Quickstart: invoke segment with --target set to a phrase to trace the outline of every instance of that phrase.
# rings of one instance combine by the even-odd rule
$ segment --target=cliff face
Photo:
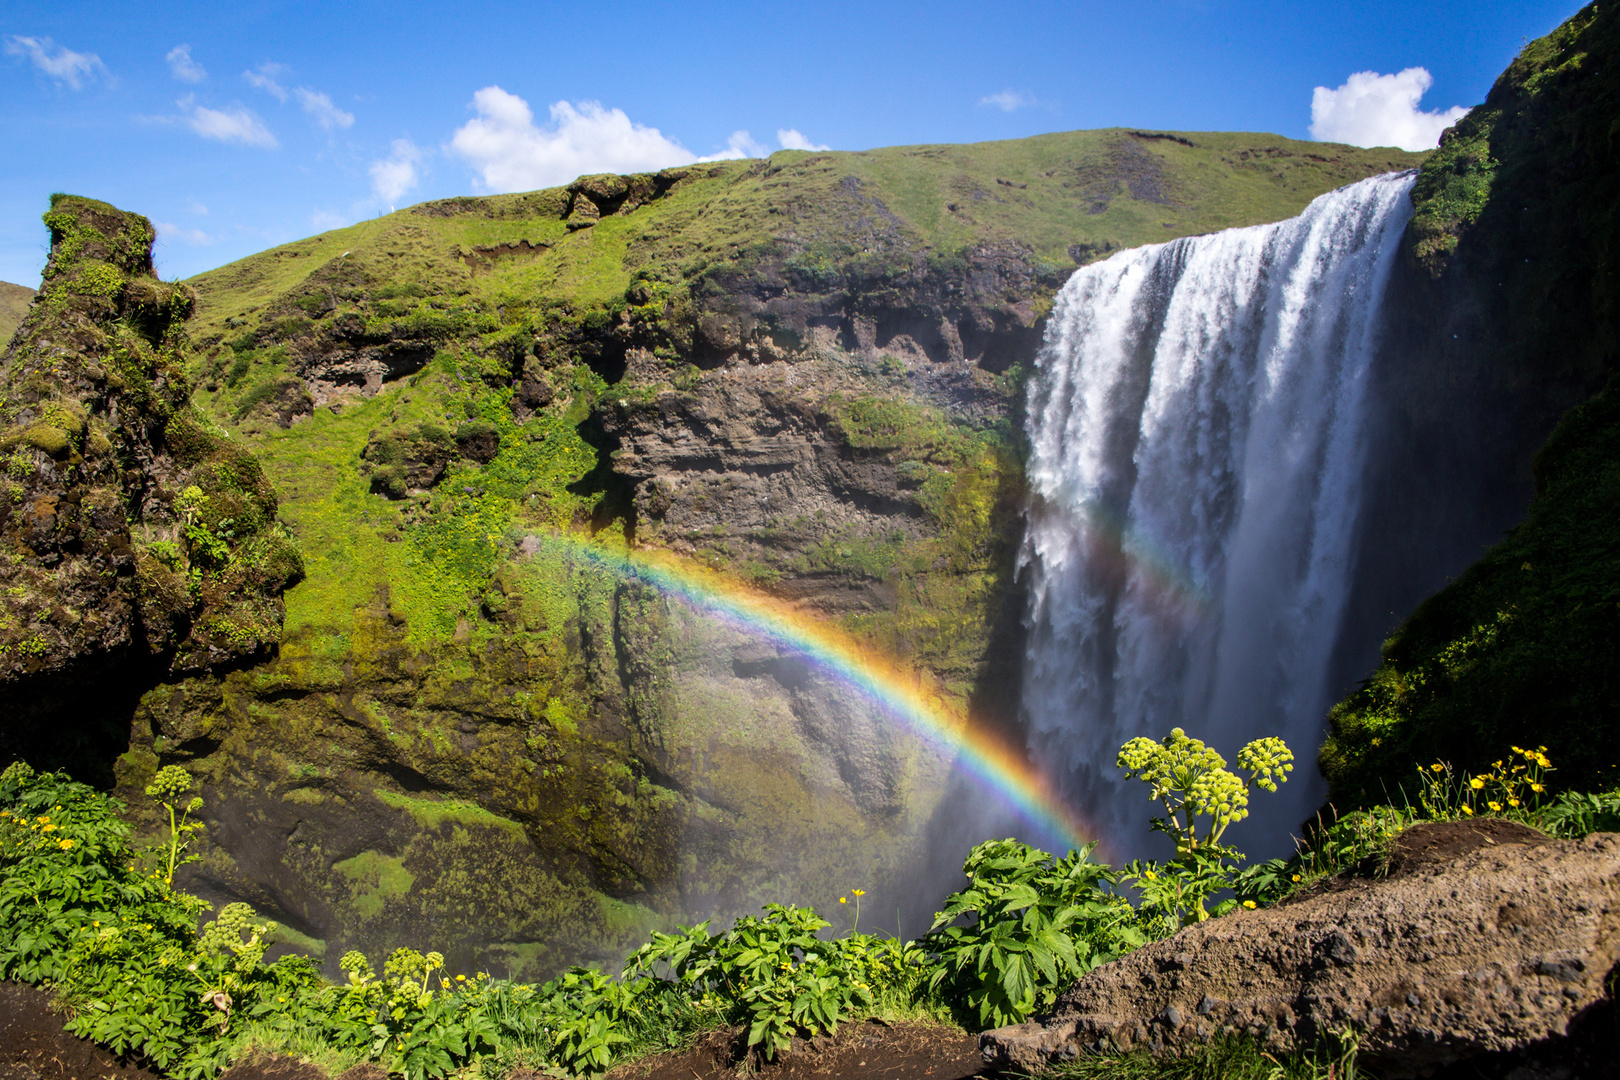
[[[183,761],[205,780],[210,846],[187,885],[209,897],[250,899],[319,956],[426,940],[461,964],[541,975],[582,959],[612,959],[650,926],[782,900],[825,903],[856,885],[884,912],[917,890],[918,861],[948,819],[949,762],[794,648],[687,606],[615,560],[653,549],[689,580],[768,594],[863,647],[898,658],[922,692],[994,723],[1015,716],[1021,600],[1010,578],[1020,492],[1017,410],[1051,293],[1073,266],[1119,247],[1293,215],[1322,190],[1418,161],[1417,156],[1239,135],[1109,131],[1051,136],[1011,143],[775,157],[632,177],[589,177],[557,191],[432,203],[277,249],[197,278],[195,403],[260,458],[304,553],[308,577],[290,592],[279,654],[253,666],[165,679],[137,702],[119,777],[132,792],[160,763]]]
[[[42,292],[4,354],[0,447],[6,458],[0,493],[0,654],[0,727],[10,751],[60,740],[59,718],[104,681],[152,681],[163,674],[206,670],[254,656],[278,641],[282,615],[280,593],[301,571],[296,549],[275,523],[275,497],[253,457],[190,405],[184,325],[194,300],[189,289],[160,282],[151,271],[152,228],[145,219],[87,199],[56,196],[45,219],[53,241]]]
[[[1440,536],[1453,538],[1455,565],[1464,565],[1493,543],[1484,557],[1427,600],[1384,642],[1384,662],[1367,682],[1335,708],[1321,762],[1340,808],[1379,798],[1420,764],[1443,760],[1480,771],[1512,747],[1545,745],[1560,770],[1556,782],[1580,789],[1613,782],[1620,699],[1613,662],[1620,636],[1617,428],[1613,385],[1558,420],[1563,411],[1600,389],[1616,370],[1620,337],[1620,128],[1620,14],[1592,5],[1523,50],[1477,109],[1447,133],[1414,187],[1416,211],[1382,393],[1389,408],[1377,440],[1385,462],[1368,502],[1385,508],[1368,526],[1361,560],[1382,570],[1386,611],[1403,612],[1441,583],[1389,571],[1419,565]],[[1416,477],[1401,461],[1423,461],[1426,475]]]

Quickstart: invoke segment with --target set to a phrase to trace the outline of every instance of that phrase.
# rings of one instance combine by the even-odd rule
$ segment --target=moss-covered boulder
[[[191,404],[185,324],[195,300],[189,287],[159,281],[151,265],[153,230],[147,219],[89,199],[57,195],[45,217],[52,244],[41,295],[9,344],[0,373],[0,676],[6,711],[41,719],[69,706],[72,679],[92,678],[112,665],[133,662],[151,671],[188,672],[221,667],[270,650],[281,637],[283,589],[302,575],[300,555],[277,519],[275,493],[252,455]],[[69,691],[65,699],[39,689],[51,679]]]

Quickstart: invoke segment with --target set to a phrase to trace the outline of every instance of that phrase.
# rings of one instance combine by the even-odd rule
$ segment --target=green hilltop
[[[1132,132],[1110,130],[1054,134],[1004,142],[888,148],[863,152],[780,151],[767,159],[717,163],[633,178],[620,208],[587,231],[569,219],[570,190],[435,201],[264,252],[192,279],[200,297],[196,331],[225,333],[225,320],[268,316],[298,300],[321,267],[346,280],[364,278],[396,288],[413,284],[435,299],[452,298],[490,312],[506,303],[571,303],[584,307],[617,301],[639,270],[654,269],[691,282],[726,268],[746,267],[774,249],[812,263],[881,263],[899,248],[948,257],[970,247],[1000,243],[1021,244],[1057,271],[1114,249],[1290,217],[1323,192],[1376,173],[1418,166],[1423,156],[1390,149],[1367,150],[1256,134]],[[343,257],[345,275],[328,264]]]

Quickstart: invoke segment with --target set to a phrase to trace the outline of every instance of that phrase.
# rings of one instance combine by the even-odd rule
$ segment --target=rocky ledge
[[[1086,1053],[1144,1047],[1177,1056],[1222,1033],[1244,1033],[1279,1051],[1313,1048],[1334,1036],[1354,1032],[1363,1062],[1390,1080],[1427,1075],[1458,1063],[1554,1043],[1608,1001],[1608,983],[1620,954],[1620,834],[1595,834],[1579,841],[1555,841],[1522,826],[1494,823],[1416,826],[1399,837],[1387,878],[1338,878],[1316,894],[1269,909],[1245,911],[1197,925],[1091,972],[1060,998],[1053,1015],[981,1035],[983,1059],[995,1068],[1032,1073]]]

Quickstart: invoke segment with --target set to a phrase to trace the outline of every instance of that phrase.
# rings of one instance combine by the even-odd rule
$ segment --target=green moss
[[[1427,600],[1384,645],[1384,662],[1362,688],[1334,708],[1320,761],[1340,808],[1380,801],[1412,778],[1413,768],[1439,759],[1476,772],[1514,746],[1546,746],[1558,769],[1549,780],[1560,789],[1597,790],[1620,778],[1620,683],[1612,659],[1620,653],[1620,382],[1611,382],[1602,394],[1568,414],[1537,459],[1538,496],[1526,520],[1449,587]]]
[[[380,915],[388,899],[407,896],[416,879],[405,867],[402,859],[372,851],[367,851],[332,865],[332,869],[350,881],[352,888],[350,904],[362,919],[373,919]]]
[[[466,827],[479,827],[503,829],[522,835],[522,827],[519,823],[492,813],[475,803],[454,799],[424,799],[376,788],[374,794],[385,804],[408,813],[423,828],[436,831],[446,822]]]

